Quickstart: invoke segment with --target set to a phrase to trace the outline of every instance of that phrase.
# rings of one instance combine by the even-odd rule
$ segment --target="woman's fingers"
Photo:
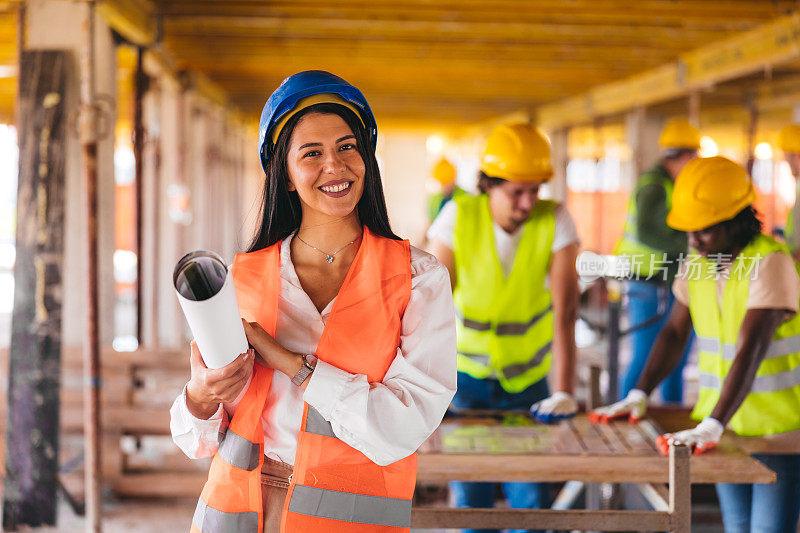
[[[251,352],[245,355],[245,364],[240,367],[231,375],[215,381],[208,386],[217,399],[222,402],[229,402],[237,397],[242,387],[251,375],[254,357]]]
[[[190,344],[190,362],[191,366],[197,366],[203,368],[207,368],[203,360],[198,347],[196,341],[192,340]]]

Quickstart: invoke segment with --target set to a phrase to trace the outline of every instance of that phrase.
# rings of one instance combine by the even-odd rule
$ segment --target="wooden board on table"
[[[645,422],[641,428],[623,421],[601,426],[592,425],[585,417],[577,417],[552,426],[537,424],[526,418],[513,415],[502,420],[474,418],[443,422],[431,443],[430,451],[447,454],[491,454],[592,455],[596,456],[617,455],[657,455],[653,434],[657,435],[659,430],[651,431],[644,429],[653,422]]]
[[[592,426],[584,414],[555,426],[538,425],[522,419],[474,418],[445,421],[437,432],[420,451],[418,477],[422,481],[440,482],[453,480],[470,481],[557,481],[663,483],[668,482],[668,459],[660,455],[655,446],[655,438],[664,431],[654,420],[646,420],[635,426],[621,421],[606,427]],[[716,450],[691,458],[691,483],[739,482],[769,483],[774,481],[774,474],[731,443],[723,442]]]

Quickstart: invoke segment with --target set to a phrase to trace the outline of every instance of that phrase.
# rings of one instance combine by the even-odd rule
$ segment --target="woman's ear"
[[[287,185],[287,190],[290,191],[296,191],[296,187],[294,185],[291,181],[292,180],[288,180]]]

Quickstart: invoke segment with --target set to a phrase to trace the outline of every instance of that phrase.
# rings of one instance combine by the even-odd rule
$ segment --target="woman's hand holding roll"
[[[250,345],[254,347],[261,363],[268,367],[279,371],[291,378],[300,370],[303,365],[303,361],[302,356],[286,349],[282,346],[267,332],[256,322],[252,322],[242,319],[245,334]]]
[[[230,402],[236,399],[252,374],[255,355],[253,348],[240,355],[233,361],[224,367],[216,369],[210,369],[205,365],[196,343],[192,340],[190,361],[191,365],[191,377],[186,389],[186,400],[187,406],[192,415],[201,419],[209,419],[217,410],[220,403]]]

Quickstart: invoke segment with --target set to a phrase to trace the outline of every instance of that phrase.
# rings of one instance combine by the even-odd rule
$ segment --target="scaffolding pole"
[[[97,213],[98,209],[97,181],[98,121],[95,97],[95,4],[93,0],[87,0],[86,5],[86,18],[84,22],[80,85],[81,109],[79,131],[82,145],[86,199],[87,262],[86,269],[87,278],[86,289],[87,328],[84,346],[84,386],[83,390],[86,506],[86,532],[101,533],[100,463],[100,390],[101,386],[99,352],[98,243]]]

